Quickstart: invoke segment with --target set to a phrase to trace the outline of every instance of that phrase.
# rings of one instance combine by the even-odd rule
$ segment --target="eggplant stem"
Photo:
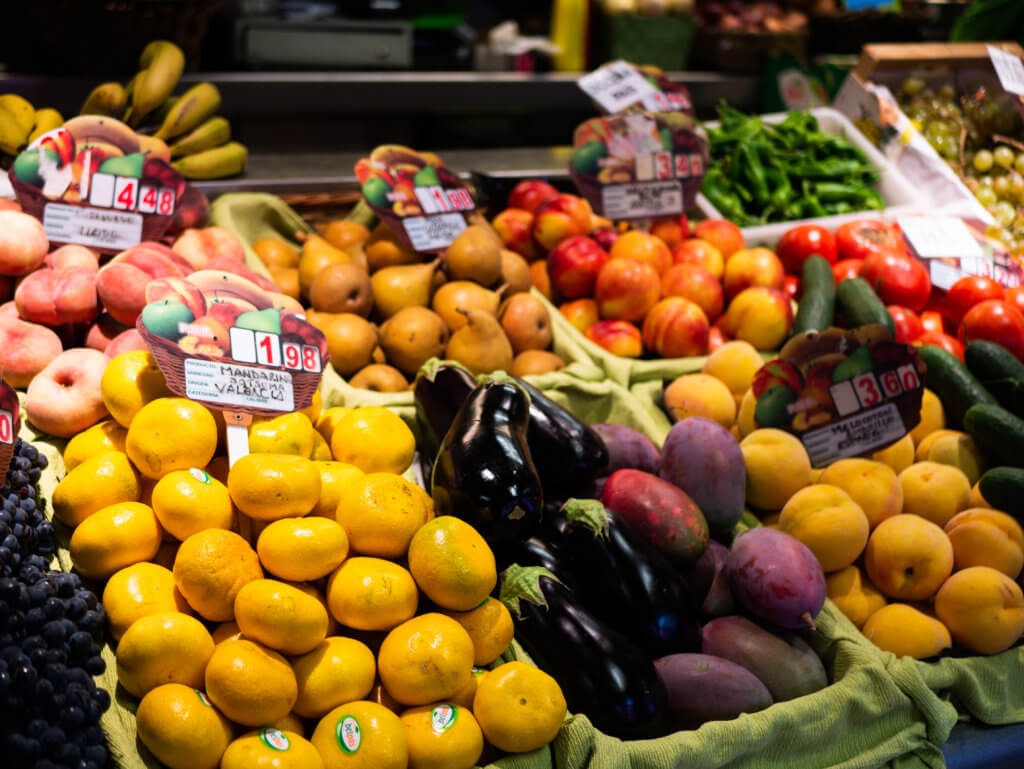
[[[811,615],[810,611],[805,611],[801,616],[801,618],[813,632],[816,630],[816,627],[813,616]]]

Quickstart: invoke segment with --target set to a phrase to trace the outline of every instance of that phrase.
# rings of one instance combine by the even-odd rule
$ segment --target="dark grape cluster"
[[[4,767],[34,769],[97,769],[108,764],[108,755],[99,718],[110,705],[109,693],[96,687],[93,676],[103,672],[106,666],[100,654],[106,623],[105,614],[94,593],[83,586],[77,574],[49,571],[49,564],[56,547],[55,529],[44,515],[45,499],[39,499],[36,484],[47,461],[33,445],[18,440],[5,484],[0,491],[0,756]]]

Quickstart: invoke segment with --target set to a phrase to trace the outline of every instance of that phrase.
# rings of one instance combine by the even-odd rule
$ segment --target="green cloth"
[[[276,196],[268,193],[232,193],[219,196],[211,204],[210,225],[221,227],[235,235],[243,244],[250,267],[262,269],[266,274],[266,268],[251,247],[252,242],[262,237],[280,237],[300,249],[301,245],[295,234],[299,232],[310,233],[315,232],[301,216]]]

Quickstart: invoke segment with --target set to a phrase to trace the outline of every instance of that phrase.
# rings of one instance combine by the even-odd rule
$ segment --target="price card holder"
[[[694,115],[694,108],[689,91],[684,85],[673,82],[664,71],[657,67],[645,65],[636,65],[620,59],[601,66],[580,78],[576,83],[605,114],[613,115],[631,112],[681,112]]]
[[[13,387],[0,377],[0,479],[4,476],[9,468],[14,452],[14,444],[20,430],[20,408],[17,394]]]
[[[184,178],[170,166],[167,159],[156,156],[130,127],[112,118],[92,115],[74,117],[61,127],[39,136],[15,160],[6,177],[24,211],[40,219],[51,244],[79,244],[107,253],[116,253],[146,240],[159,240],[171,222],[186,186]]]
[[[598,214],[614,220],[637,220],[677,215],[691,208],[701,187],[708,158],[708,144],[705,133],[687,116],[681,113],[643,113],[591,119],[580,125],[574,135],[574,150],[570,165],[570,173],[576,186]]]
[[[767,363],[755,374],[752,386],[756,399],[755,418],[758,427],[774,427],[794,434],[803,442],[814,468],[824,467],[842,457],[867,455],[897,441],[913,429],[920,420],[924,367],[914,347],[894,342],[888,329],[880,325],[869,325],[850,331],[832,328],[820,333],[806,333],[795,336],[782,347],[778,358]]]
[[[947,290],[962,277],[976,275],[988,277],[1006,287],[1015,287],[1024,282],[1024,268],[998,241],[992,240],[960,218],[949,216],[904,216],[897,219],[909,247],[926,264],[933,287],[943,291]]]
[[[1018,56],[992,45],[988,45],[987,50],[994,69],[1003,89],[1008,92],[1019,96],[1024,94],[1024,65]]]
[[[364,199],[395,235],[414,251],[428,254],[444,250],[468,225],[468,219],[476,211],[476,204],[467,186],[434,153],[420,152],[398,145],[382,145],[356,163],[355,172],[361,186]]]

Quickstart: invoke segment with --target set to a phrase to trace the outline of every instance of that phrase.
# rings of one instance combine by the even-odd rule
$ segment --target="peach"
[[[914,445],[912,437],[909,433],[886,448],[876,451],[871,455],[871,459],[887,465],[898,473],[910,466],[914,460]]]
[[[724,299],[721,284],[709,270],[694,264],[683,263],[674,265],[666,271],[661,280],[661,293],[663,297],[678,296],[689,300],[701,307],[711,323],[721,315],[724,304]]]
[[[655,219],[651,225],[651,234],[660,239],[670,250],[688,238],[690,228],[686,213],[678,216]]]
[[[901,603],[893,603],[880,608],[869,617],[863,627],[864,635],[878,647],[899,657],[908,656],[917,659],[925,659],[936,656],[953,645],[949,629],[943,622],[911,606]]]
[[[232,256],[222,255],[216,255],[208,261],[206,269],[219,270],[243,277],[267,291],[277,293],[279,289],[272,279],[248,267],[243,261]]]
[[[801,488],[787,501],[782,509],[778,523],[780,530],[791,535],[807,546],[818,560],[824,572],[833,572],[848,567],[857,559],[867,542],[869,534],[868,519],[861,507],[843,489],[823,482]]]
[[[117,321],[106,313],[101,313],[90,326],[87,332],[84,346],[104,352],[114,338],[129,328]]]
[[[554,296],[550,276],[547,269],[547,259],[541,259],[530,263],[530,275],[533,286],[546,298],[550,301],[554,301]]]
[[[646,348],[660,356],[667,358],[703,355],[706,351],[709,325],[707,317],[698,305],[682,297],[668,297],[657,302],[647,314],[642,327],[643,339]]]
[[[217,257],[226,257],[244,264],[245,258],[244,249],[238,238],[223,228],[211,226],[199,229],[195,228],[185,230],[174,243],[172,248],[190,264],[193,270],[218,269],[209,266],[210,261]]]
[[[16,210],[0,210],[0,275],[18,276],[30,273],[42,264],[49,249],[49,243],[41,221],[30,215]]]
[[[164,277],[184,277],[192,271],[191,266],[175,253],[161,244],[143,242],[119,254],[101,268],[97,274],[96,290],[103,305],[114,318],[127,325],[134,325],[136,319],[146,303],[145,288],[151,280]]]
[[[16,305],[12,297],[12,299],[0,305],[0,315],[4,315],[12,318],[21,319],[21,318]]]
[[[752,389],[748,389],[744,394],[739,401],[735,426],[737,439],[741,440],[758,428],[755,419],[756,398],[754,397]]]
[[[745,289],[752,286],[765,286],[776,289],[783,289],[785,273],[781,260],[770,250],[762,247],[748,249],[741,249],[726,259],[723,278],[723,287],[726,298],[730,299]]]
[[[63,349],[60,339],[52,330],[44,326],[24,321],[5,314],[0,314],[0,375],[15,388],[26,388],[36,375],[61,353]]]
[[[722,219],[710,219],[698,223],[693,232],[695,236],[708,242],[717,248],[725,259],[745,247],[745,240],[740,228],[730,221]]]
[[[754,375],[763,366],[765,361],[759,352],[749,342],[734,340],[724,343],[709,355],[702,368],[702,372],[715,377],[726,385],[739,405],[745,394],[751,387]]]
[[[975,566],[989,566],[1016,580],[1024,565],[1024,534],[1019,523],[1011,516],[996,510],[978,507],[961,511],[947,522],[945,530],[952,543],[954,552],[954,569],[959,570]]]
[[[789,300],[783,291],[765,286],[755,286],[743,290],[730,302],[722,321],[723,331],[731,337],[750,342],[758,350],[776,350],[789,335],[793,318],[792,308]]]
[[[833,485],[842,489],[858,504],[865,514],[869,525],[872,529],[882,521],[900,513],[903,507],[903,489],[895,471],[889,466],[883,463],[862,458],[846,458],[833,462],[821,475],[819,482]]]
[[[847,618],[860,629],[871,615],[887,603],[885,598],[864,576],[858,566],[852,565],[826,576],[826,595]]]
[[[532,238],[532,232],[533,214],[523,209],[508,208],[497,215],[492,222],[492,226],[502,240],[504,247],[519,254],[529,261],[535,260],[538,256],[537,248]]]
[[[898,477],[903,490],[903,512],[920,516],[942,527],[956,514],[969,506],[971,484],[965,474],[957,468],[947,465],[926,461],[915,463],[900,473]]]
[[[683,241],[672,249],[671,255],[673,264],[693,264],[705,268],[714,275],[716,279],[721,279],[724,273],[725,258],[717,248],[710,243],[699,238],[690,238]]]
[[[595,285],[595,297],[601,318],[614,320],[641,321],[660,298],[660,278],[656,269],[650,264],[639,259],[610,259],[600,270]]]
[[[146,305],[163,300],[173,300],[184,304],[192,313],[194,318],[199,318],[206,314],[207,310],[205,297],[198,287],[184,278],[172,277],[164,277],[150,281],[145,288],[144,294]]]
[[[135,350],[147,350],[148,346],[136,328],[130,328],[113,338],[103,352],[107,357],[111,359],[124,352]]]
[[[545,201],[558,195],[558,190],[549,183],[538,180],[524,180],[516,184],[509,194],[507,203],[509,208],[516,208],[524,210],[530,213],[534,213],[539,205]]]
[[[47,267],[37,270],[24,278],[19,284],[15,294],[15,302],[21,317],[29,321],[55,326],[71,323],[89,323],[98,313],[96,286],[96,270],[81,266],[74,266],[58,270]]]
[[[534,211],[532,230],[533,237],[542,248],[549,251],[566,238],[578,235],[586,235],[590,230],[592,211],[590,204],[584,198],[567,194],[559,194],[540,203]]]
[[[574,327],[582,333],[590,326],[599,321],[598,304],[593,298],[584,298],[561,304],[559,310]]]
[[[574,236],[561,241],[549,253],[547,259],[548,269],[552,284],[560,296],[566,299],[576,299],[593,295],[597,276],[609,257],[608,253],[594,240],[585,236]]]
[[[639,357],[643,352],[643,342],[640,330],[634,324],[620,320],[604,320],[593,324],[584,332],[585,337],[610,353],[623,357]]]
[[[656,269],[659,276],[663,275],[673,263],[670,250],[659,238],[639,230],[630,230],[619,237],[612,246],[609,252],[610,259],[637,259],[649,263]]]
[[[87,348],[73,348],[59,354],[29,384],[25,400],[25,410],[28,420],[41,431],[59,437],[69,437],[84,430],[107,416],[108,412],[103,402],[100,384],[108,359],[104,353]]]
[[[878,589],[889,597],[904,600],[927,600],[935,593],[952,572],[954,561],[953,548],[949,538],[940,527],[928,520],[912,514],[900,514],[882,521],[870,535],[864,556],[864,565],[869,577]]]
[[[699,373],[681,375],[666,387],[663,394],[664,406],[675,422],[694,416],[706,417],[728,429],[734,423],[736,415],[736,406],[731,394],[723,383],[711,376]]]
[[[0,198],[0,211],[8,210],[13,211],[22,211],[21,205],[17,201],[4,198]]]
[[[974,652],[990,655],[1000,653],[1014,644],[1024,632],[1024,598],[1020,586],[1005,574],[988,566],[973,566],[957,572],[948,578],[935,596],[935,610],[938,617],[949,629],[956,642]]]
[[[791,496],[810,483],[811,470],[810,459],[802,443],[794,435],[775,428],[759,428],[748,434],[740,443],[747,470],[746,499],[748,504],[763,511],[780,511]]]
[[[83,246],[68,244],[60,247],[48,254],[44,261],[46,266],[56,269],[71,267],[86,267],[95,272],[99,269],[97,252]]]

